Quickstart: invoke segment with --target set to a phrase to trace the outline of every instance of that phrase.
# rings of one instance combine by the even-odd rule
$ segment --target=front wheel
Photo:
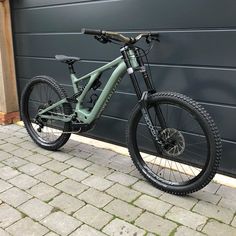
[[[198,190],[204,187],[211,181],[215,174],[219,165],[221,154],[221,141],[215,124],[207,112],[198,103],[183,95],[171,92],[155,93],[149,97],[147,104],[147,109],[155,129],[158,134],[158,142],[154,140],[148,127],[147,126],[141,110],[140,105],[136,105],[130,118],[127,135],[128,148],[132,159],[135,165],[142,175],[150,181],[153,185],[162,190],[177,195],[184,195]],[[159,122],[160,113],[162,117],[162,122]],[[157,107],[159,111],[159,115],[157,117]]]

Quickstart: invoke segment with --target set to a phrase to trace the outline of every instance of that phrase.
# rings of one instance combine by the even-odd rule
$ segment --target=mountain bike
[[[173,92],[157,92],[152,79],[148,61],[146,62],[148,50],[160,39],[157,32],[142,32],[135,37],[128,37],[120,33],[101,30],[83,29],[82,33],[91,35],[102,44],[115,43],[121,45],[120,50],[121,56],[93,71],[79,78],[77,78],[73,64],[81,58],[59,55],[55,56],[56,60],[67,64],[69,68],[74,94],[69,97],[61,85],[52,78],[47,76],[36,76],[27,84],[22,93],[21,100],[21,114],[25,127],[33,141],[41,147],[50,150],[57,150],[67,142],[72,133],[82,133],[92,129],[102,113],[121,80],[127,72],[134,88],[134,93],[137,97],[137,102],[129,118],[127,132],[127,146],[133,162],[139,171],[151,184],[160,189],[176,195],[185,195],[203,188],[212,180],[218,168],[221,156],[221,142],[218,130],[213,120],[201,105],[187,96]],[[104,72],[109,70],[112,72],[99,95],[93,93],[90,97],[90,107],[85,101],[91,91],[98,91],[102,83],[102,76]],[[149,46],[147,50],[137,46],[138,41],[144,41]],[[140,76],[143,80],[144,90],[140,87]]]

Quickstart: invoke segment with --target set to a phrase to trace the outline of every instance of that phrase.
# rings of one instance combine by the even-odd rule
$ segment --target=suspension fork
[[[142,56],[141,56],[138,48],[134,48],[134,52],[136,57],[136,59],[139,65],[140,69],[139,71],[140,71],[144,79],[144,81],[149,93],[152,94],[156,93],[156,90],[152,80],[149,76],[147,72],[143,61]],[[167,126],[163,115],[159,105],[157,104],[155,104],[154,108],[162,130],[163,130],[168,127]],[[142,98],[145,99],[146,99],[148,94],[143,94]],[[150,119],[150,114],[149,117]]]
[[[158,134],[156,130],[155,132],[154,126],[149,113],[146,105],[149,94],[152,94],[156,92],[156,91],[153,84],[151,79],[149,77],[144,65],[143,61],[137,48],[131,47],[134,52],[135,56],[140,68],[139,68],[141,73],[142,73],[144,80],[148,90],[142,93],[140,88],[135,74],[128,56],[127,52],[129,49],[128,45],[120,49],[120,51],[124,59],[124,61],[127,67],[127,71],[131,79],[132,83],[140,104],[143,115],[148,126],[150,132],[154,139],[154,140],[158,141]],[[162,129],[165,129],[166,125],[163,115],[159,106],[155,104],[155,111],[158,119],[160,123]]]

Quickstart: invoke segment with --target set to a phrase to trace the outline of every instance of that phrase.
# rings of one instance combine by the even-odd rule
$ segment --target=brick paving
[[[163,192],[155,188],[145,181],[136,170],[130,158],[124,153],[108,150],[109,145],[92,140],[84,139],[74,135],[60,151],[52,152],[39,148],[30,139],[23,127],[15,125],[0,126],[0,236],[10,235],[15,236],[55,236],[59,235],[66,236],[155,236],[159,235],[168,236],[199,236],[203,235],[226,236],[236,236],[236,189],[231,187],[212,182],[208,186],[196,193],[183,197],[174,196]]]

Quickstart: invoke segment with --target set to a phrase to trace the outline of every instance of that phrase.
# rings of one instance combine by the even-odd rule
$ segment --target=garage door
[[[232,0],[223,1],[217,0],[182,0],[178,1],[162,0],[66,0],[13,0],[12,5],[12,16],[18,89],[20,95],[23,88],[30,78],[39,74],[49,75],[65,86],[66,90],[71,93],[70,81],[66,67],[53,59],[55,54],[64,54],[78,56],[84,60],[75,66],[79,76],[101,65],[119,55],[119,46],[105,45],[100,44],[91,37],[80,34],[81,27],[98,28],[123,32],[130,34],[144,30],[160,31],[160,44],[153,49],[150,55],[150,61],[156,86],[159,91],[164,90],[180,92],[189,96],[200,102],[213,116],[220,130],[223,141],[223,160],[220,170],[231,175],[236,175],[236,163],[235,159],[236,147],[236,128],[235,124],[236,118],[236,31],[236,2]],[[121,83],[95,129],[89,135],[106,141],[125,145],[125,129],[130,111],[137,101],[129,79],[126,75]]]

